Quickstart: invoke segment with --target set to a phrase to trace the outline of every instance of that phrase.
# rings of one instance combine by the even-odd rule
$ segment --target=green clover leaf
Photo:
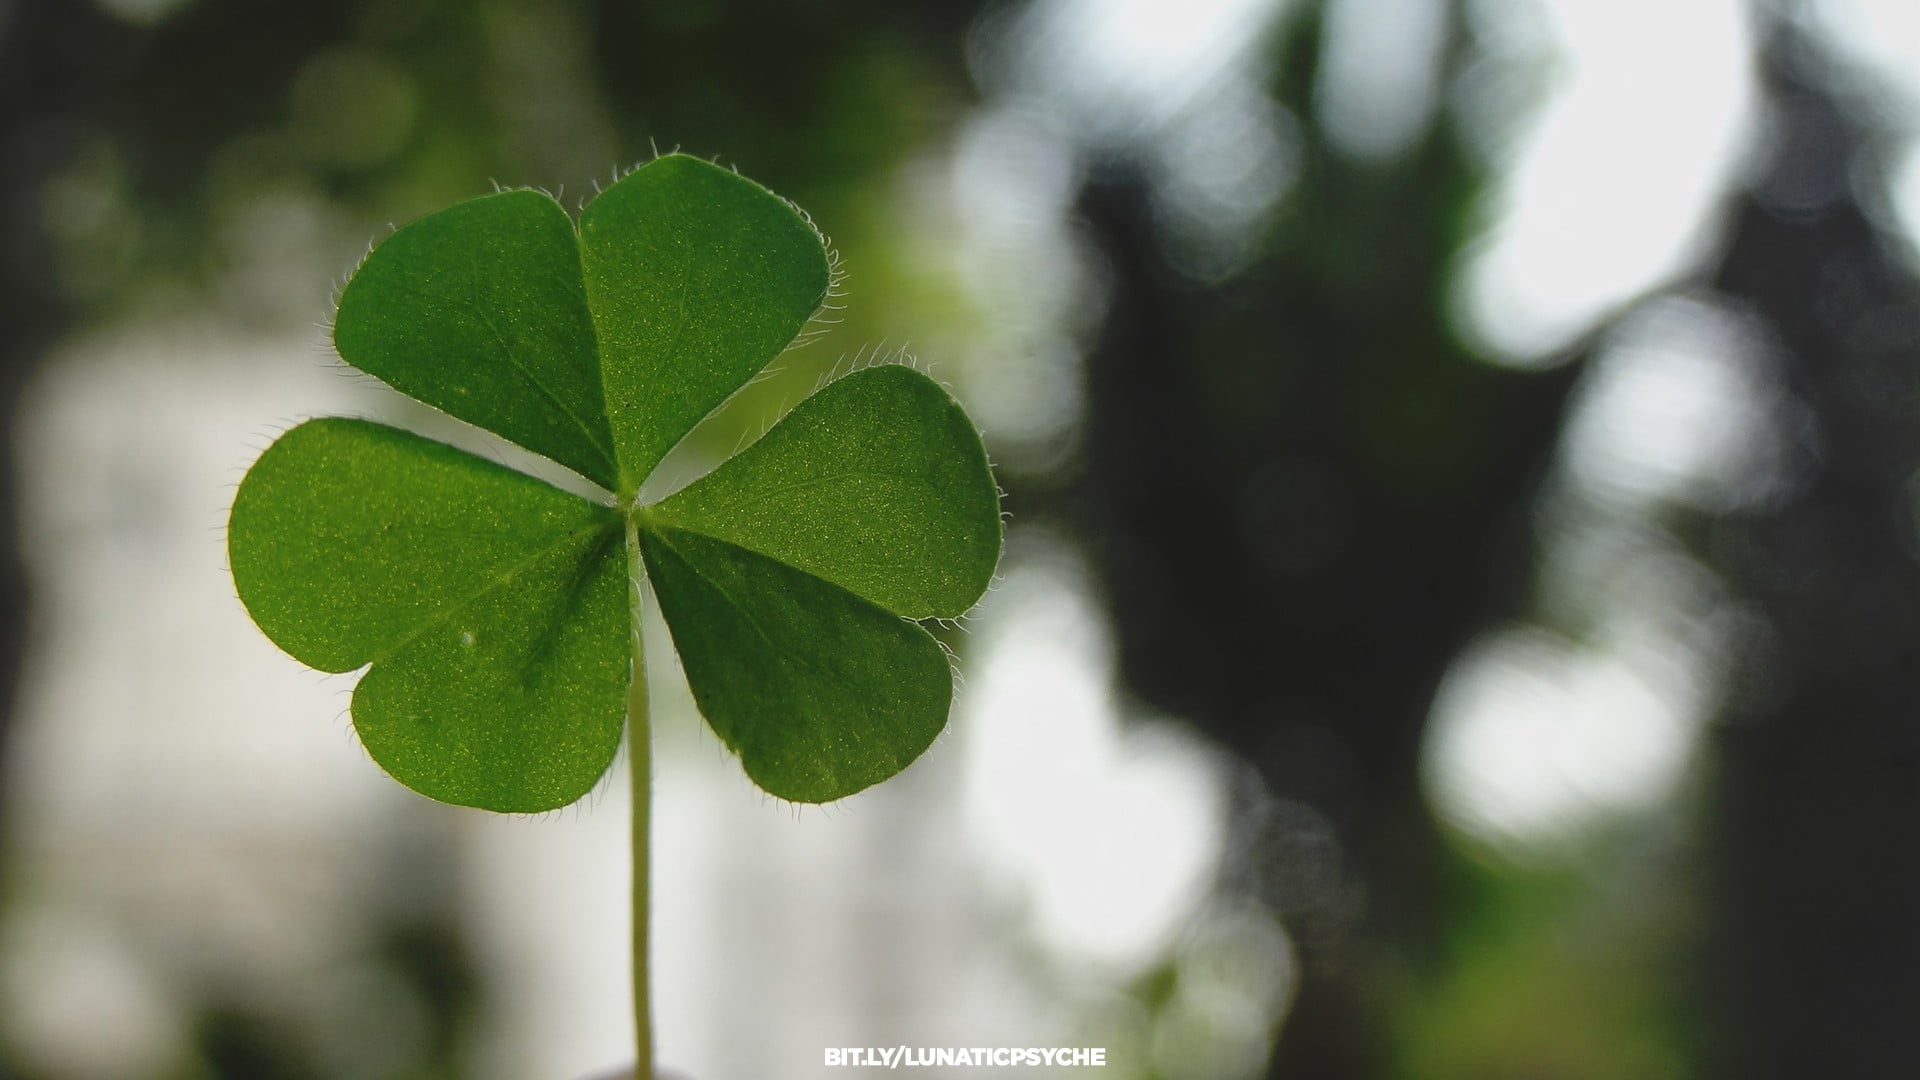
[[[641,506],[635,494],[672,446],[787,347],[824,301],[831,275],[821,238],[791,205],[751,181],[695,158],[671,154],[628,174],[572,218],[548,195],[519,190],[471,200],[399,229],[371,253],[342,293],[333,338],[343,359],[405,393],[566,467],[610,492],[598,502],[415,434],[367,421],[320,418],[274,441],[242,480],[230,515],[229,558],[240,599],[264,633],[297,660],[329,672],[368,668],[352,695],[352,722],[373,759],[403,784],[437,800],[503,811],[540,811],[566,805],[589,791],[613,761],[626,715],[641,573],[654,590],[701,713],[759,786],[800,803],[836,800],[894,775],[914,760],[946,725],[952,683],[947,654],[916,620],[960,616],[980,598],[1002,545],[997,492],[973,423],[935,382],[904,366],[873,367],[827,383],[747,449],[661,502]]]

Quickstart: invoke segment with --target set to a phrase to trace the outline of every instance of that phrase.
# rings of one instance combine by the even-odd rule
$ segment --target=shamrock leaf
[[[361,420],[321,419],[298,426],[271,445],[242,480],[230,517],[229,558],[241,601],[266,635],[296,659],[328,672],[368,668],[352,695],[352,721],[370,755],[401,783],[438,800],[511,812],[563,806],[589,791],[613,760],[625,717],[642,578],[654,589],[700,711],[759,786],[780,797],[812,803],[844,797],[905,769],[945,727],[952,686],[946,654],[916,619],[962,615],[983,593],[1001,550],[997,493],[972,422],[937,384],[906,367],[876,367],[830,382],[734,459],[655,505],[638,505],[635,492],[673,446],[790,343],[825,298],[830,274],[820,237],[790,205],[752,182],[697,159],[672,154],[633,172],[588,204],[577,224],[547,195],[517,190],[465,202],[400,229],[372,252],[341,295],[334,340],[344,360],[417,399],[559,463],[610,493],[598,502],[413,433]]]

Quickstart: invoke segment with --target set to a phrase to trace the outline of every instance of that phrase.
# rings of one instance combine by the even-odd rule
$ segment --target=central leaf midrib
[[[484,306],[465,296],[442,296],[416,285],[402,282],[399,286],[426,300],[450,300],[456,305],[467,309],[492,335],[504,359],[521,380],[551,404],[556,411],[576,427],[587,440],[589,446],[611,472],[617,473],[618,467],[609,432],[605,443],[591,423],[580,415],[530,369],[509,344],[509,339],[503,335]],[[605,395],[604,378],[596,362],[594,374],[595,387],[600,391],[603,414]],[[589,319],[588,329],[595,337],[593,352],[597,361],[599,356],[597,335]]]
[[[674,527],[643,527],[654,537],[698,579],[739,615],[768,648],[768,652],[783,680],[791,687],[795,679],[789,668],[799,668],[807,677],[825,678],[831,675],[799,654],[777,647],[774,640],[747,606],[741,603],[728,588],[703,570],[697,561],[686,556],[669,535],[669,531],[686,532],[786,567],[844,593],[852,603],[869,605],[918,628],[917,623],[835,583],[746,547],[693,530]],[[896,749],[886,740],[868,744],[868,749],[880,748],[896,772],[905,767]],[[841,781],[841,771],[827,764],[825,768],[827,782],[834,785]],[[795,708],[798,714],[817,718],[817,714],[805,709]],[[801,696],[790,693],[785,696],[796,703]],[[738,753],[738,734],[731,743]]]
[[[825,674],[820,667],[778,646],[775,640],[747,606],[739,601],[730,590],[703,570],[695,560],[686,556],[667,534],[667,528],[647,529],[687,567],[693,575],[706,584],[740,615],[768,647],[768,651],[781,669],[796,665],[810,675],[819,676]],[[830,588],[838,589],[854,602],[873,606],[890,616],[911,621],[836,583],[750,548],[692,530],[676,530],[692,533],[712,542],[734,548],[811,578]]]
[[[410,633],[390,648],[368,660],[369,665],[378,664],[400,653],[431,632],[450,621],[461,612],[482,598],[512,584],[525,571],[570,543],[582,542],[585,538],[579,531],[569,530],[551,543],[537,549],[527,557],[514,563],[505,571],[491,577],[473,592],[445,604]],[[617,529],[619,523],[617,518],[610,518],[588,527],[587,535]]]
[[[898,609],[893,603],[871,596],[848,584],[796,563],[790,559],[729,537],[718,535],[703,523],[679,518],[666,505],[667,501],[641,509],[647,519],[659,526],[652,530],[657,536],[666,528],[698,536],[706,540],[736,548],[841,590],[862,601],[905,621],[919,623],[924,619],[938,617],[932,608],[927,615],[913,615]],[[913,595],[900,597],[906,607],[927,603],[922,589],[917,586],[908,591]],[[861,566],[886,569],[895,565],[893,560],[875,556],[859,560]]]
[[[557,617],[542,629],[528,651],[527,661],[517,674],[523,682],[531,682],[533,672],[541,660],[549,656],[565,629],[564,623],[578,608],[599,561],[607,557],[609,550],[621,543],[619,522],[615,520],[602,528],[606,535],[590,542],[585,553],[574,568],[566,586],[565,595],[556,607]]]
[[[580,430],[608,470],[618,471],[610,438],[603,443],[599,434],[589,422],[577,413],[537,376],[513,350],[506,348],[506,340],[492,322],[489,314],[479,309],[480,316],[502,346],[506,359],[513,370]],[[601,373],[597,369],[594,373],[597,384],[602,381]],[[605,392],[602,384],[599,388],[604,403]],[[598,356],[597,340],[594,353]]]
[[[617,464],[609,430],[607,443],[603,444],[594,429],[539,378],[534,373],[508,344],[508,338],[499,331],[488,309],[463,296],[461,301],[470,307],[494,337],[511,367],[580,429],[590,445],[602,458],[602,463],[617,472]],[[592,323],[590,304],[587,300],[582,269],[579,296],[588,313],[587,330],[593,341],[592,355],[595,359],[594,380],[602,401],[601,409],[604,418],[605,406],[604,378],[599,368],[599,349],[597,332]],[[474,255],[469,252],[470,268],[477,278],[478,268]]]
[[[780,653],[774,640],[746,606],[740,603],[726,587],[703,570],[694,559],[689,558],[666,534],[666,529],[648,530],[691,571],[693,575],[707,585],[741,615],[773,653]],[[755,555],[761,555],[739,545],[702,534],[705,539],[731,546]]]
[[[667,529],[694,535],[711,542],[735,548],[838,589],[893,616],[911,622],[919,622],[914,617],[903,614],[892,607],[849,586],[777,555],[737,540],[715,534],[706,528],[676,518],[670,513],[663,513],[657,508],[644,508],[646,521],[654,522],[658,526],[650,530],[677,553],[681,550],[663,535]],[[885,565],[876,560],[867,565]]]

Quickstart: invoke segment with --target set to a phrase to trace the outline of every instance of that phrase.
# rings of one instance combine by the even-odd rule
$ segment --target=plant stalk
[[[631,841],[632,873],[632,977],[636,1051],[635,1080],[650,1080],[654,1077],[649,963],[651,748],[648,690],[643,639],[643,598],[644,566],[639,547],[637,522],[630,507],[625,514],[631,588],[631,639],[632,663],[628,701],[628,748],[632,810]]]

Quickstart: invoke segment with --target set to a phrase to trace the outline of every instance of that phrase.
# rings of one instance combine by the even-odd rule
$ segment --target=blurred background
[[[961,396],[985,431],[1012,521],[997,587],[954,638],[966,678],[948,733],[901,778],[838,805],[797,809],[757,793],[668,676],[657,681],[655,992],[661,1062],[695,1080],[815,1077],[827,1045],[1105,1045],[1112,1079],[1891,1077],[1920,1075],[1920,11],[1910,0],[320,0],[0,0],[0,513],[0,1077],[34,1080],[257,1078],[588,1080],[629,1063],[623,770],[578,806],[529,820],[432,805],[387,780],[356,745],[345,711],[353,678],[304,671],[251,627],[225,574],[223,521],[238,477],[275,434],[313,414],[371,415],[508,458],[511,451],[351,374],[326,346],[331,291],[388,227],[498,186],[541,186],[574,207],[620,170],[671,148],[719,158],[807,207],[845,259],[844,319],[697,432],[680,465],[714,461],[837,368],[910,356]]]

